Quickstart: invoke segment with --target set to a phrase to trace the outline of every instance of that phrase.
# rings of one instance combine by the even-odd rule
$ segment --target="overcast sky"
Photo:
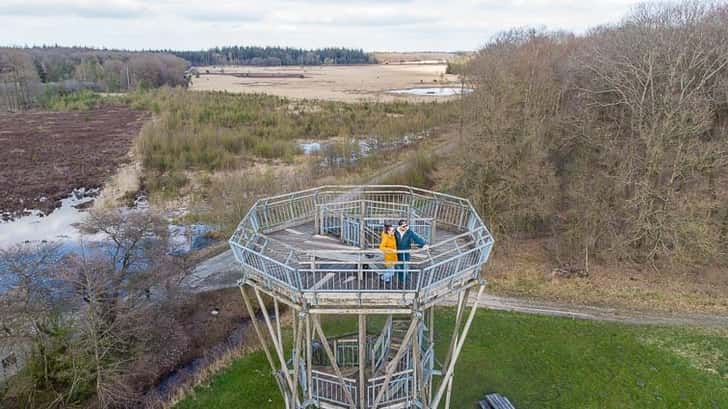
[[[237,1],[215,0],[0,0],[0,45],[20,45],[59,44],[131,49],[200,49],[225,45],[275,45],[311,48],[334,46],[362,48],[368,51],[382,50],[475,50],[496,32],[513,27],[538,26],[582,32],[591,26],[618,21],[637,2],[629,0],[342,0],[254,0]]]

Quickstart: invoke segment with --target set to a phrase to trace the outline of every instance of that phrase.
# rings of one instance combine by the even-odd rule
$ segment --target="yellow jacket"
[[[391,267],[395,265],[398,259],[397,252],[396,237],[392,234],[385,233],[382,233],[381,242],[379,248],[384,254],[384,263],[386,267]]]

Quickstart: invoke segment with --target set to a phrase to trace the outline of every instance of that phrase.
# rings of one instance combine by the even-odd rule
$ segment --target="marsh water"
[[[374,136],[363,137],[355,138],[347,142],[343,142],[340,140],[331,140],[309,141],[299,142],[298,147],[303,154],[309,156],[319,155],[322,159],[322,165],[331,166],[340,166],[354,163],[362,159],[376,154],[394,151],[403,147],[411,145],[429,137],[432,133],[428,130],[423,132],[406,134],[398,138],[390,139]]]
[[[83,221],[85,213],[81,208],[92,202],[98,190],[80,188],[73,191],[71,195],[61,201],[61,206],[46,216],[40,210],[28,210],[26,215],[7,221],[0,222],[0,249],[6,249],[21,244],[56,242],[73,242],[81,239],[81,233],[75,226]],[[86,240],[94,240],[94,236],[87,236]]]
[[[424,87],[422,88],[411,88],[390,90],[389,93],[395,94],[439,97],[445,97],[471,93],[474,90],[470,88],[452,87]]]
[[[107,236],[102,233],[90,234],[81,232],[78,225],[85,220],[87,213],[86,207],[91,204],[99,190],[82,188],[74,190],[72,194],[62,200],[60,207],[46,215],[37,210],[26,211],[26,215],[7,221],[0,221],[0,251],[22,246],[41,246],[49,243],[55,246],[60,254],[78,253],[108,247]],[[209,236],[211,227],[203,224],[185,224],[169,223],[168,228],[168,253],[175,255],[181,255],[204,248],[212,242]],[[7,290],[15,280],[0,264],[0,292]],[[132,207],[123,209],[123,211],[150,212],[147,201],[142,197],[136,200]]]

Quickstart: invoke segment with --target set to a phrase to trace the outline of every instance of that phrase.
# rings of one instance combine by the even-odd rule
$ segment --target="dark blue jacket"
[[[407,230],[401,238],[400,233],[398,229],[395,229],[395,237],[398,251],[402,251],[411,250],[413,241],[420,247],[426,245],[426,241],[421,237],[410,229]],[[398,261],[410,261],[410,253],[398,253]]]

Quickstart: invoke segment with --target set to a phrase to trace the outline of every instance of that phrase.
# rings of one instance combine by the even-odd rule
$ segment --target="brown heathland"
[[[27,112],[0,115],[0,184],[4,193],[0,196],[0,213],[7,216],[18,215],[25,209],[38,209],[47,213],[59,206],[62,198],[66,197],[75,189],[83,187],[92,188],[101,186],[105,179],[114,173],[120,164],[125,160],[133,142],[148,114],[117,105],[84,112]]]

